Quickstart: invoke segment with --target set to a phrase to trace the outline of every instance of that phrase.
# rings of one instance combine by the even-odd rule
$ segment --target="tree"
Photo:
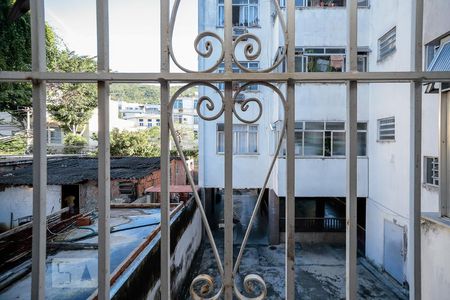
[[[111,131],[110,136],[110,150],[111,156],[132,156],[153,157],[160,156],[160,127],[153,127],[149,129],[137,131],[129,131],[125,130],[121,131],[116,128]],[[94,134],[93,139],[98,140],[98,137]]]
[[[86,138],[80,135],[71,133],[69,133],[65,135],[64,140],[64,151],[62,151],[66,154],[76,154],[80,153],[87,144],[87,142]]]
[[[31,37],[30,16],[28,12],[13,22],[7,19],[9,12],[13,4],[13,0],[0,0],[0,71],[31,71]],[[4,111],[8,112],[25,128],[26,113],[20,108],[31,107],[32,103],[31,98],[31,83],[0,83],[0,111]],[[48,26],[46,26],[47,61],[51,62],[55,60],[56,40],[53,30]],[[49,70],[52,66],[49,62]]]
[[[23,155],[27,151],[27,147],[26,138],[24,135],[20,135],[18,134],[14,136],[0,142],[0,155]]]
[[[90,118],[95,107],[97,107],[97,98],[96,85],[92,84],[84,83],[75,84],[71,83],[62,83],[56,84],[48,84],[48,109],[54,119],[59,122],[64,130],[69,131],[73,133],[82,135],[86,129],[86,125]],[[85,56],[80,56],[66,49],[59,50],[52,64],[53,70],[59,72],[96,72],[96,63],[93,58]]]
[[[112,100],[144,104],[160,104],[160,90],[159,86],[144,84],[112,84],[111,87],[111,98]],[[190,97],[195,97],[198,88],[191,88],[183,92],[181,96]],[[171,86],[171,94],[172,94],[181,87],[179,86]]]

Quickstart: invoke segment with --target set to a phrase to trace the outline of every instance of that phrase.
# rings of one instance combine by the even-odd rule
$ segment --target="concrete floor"
[[[296,243],[296,299],[345,299],[345,246],[341,246],[325,244],[305,245]],[[265,281],[267,288],[267,299],[284,299],[285,254],[284,245],[272,246],[267,245],[267,223],[264,216],[258,215],[242,260],[238,281],[238,285],[241,285],[243,278],[250,273],[260,275]],[[408,298],[401,286],[374,268],[361,257],[358,264],[359,282],[358,299],[404,299]],[[215,278],[216,288],[221,281],[208,239],[204,238],[203,244],[199,250],[190,272],[191,278],[187,279],[184,289],[176,299],[190,299],[188,291],[190,283],[195,276],[201,274],[208,274]],[[243,234],[248,223],[247,216],[254,204],[255,195],[244,194],[240,195],[234,195],[235,209],[235,217],[239,218],[241,222],[234,226],[234,254],[236,260]],[[219,229],[214,232],[215,239],[220,255],[223,260],[223,230]],[[215,219],[219,220],[224,219],[220,212]],[[241,287],[241,293],[245,290]]]
[[[296,299],[345,299],[345,247],[328,245],[304,245],[296,244]],[[241,280],[250,273],[259,275],[265,280],[267,287],[267,299],[284,299],[284,245],[272,246],[257,245],[247,245],[240,268]],[[379,272],[360,259],[358,266],[359,282],[358,299],[408,299],[407,295],[402,293],[402,288],[385,275]],[[221,282],[210,245],[204,242],[190,272],[192,275],[207,274],[214,276],[216,283]],[[220,255],[223,257],[223,243],[217,239]],[[180,295],[179,299],[190,299],[186,290],[183,295]],[[234,250],[235,258],[239,250],[239,247],[235,245]],[[194,276],[188,280],[189,284]]]

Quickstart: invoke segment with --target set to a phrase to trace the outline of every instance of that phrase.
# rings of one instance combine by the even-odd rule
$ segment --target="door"
[[[404,279],[404,272],[403,274],[404,266],[404,228],[390,221],[385,220],[384,225],[384,267],[387,272],[395,279],[400,283],[403,283]]]

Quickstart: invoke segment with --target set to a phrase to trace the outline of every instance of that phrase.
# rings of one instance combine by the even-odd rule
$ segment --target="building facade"
[[[400,283],[408,283],[408,232],[410,195],[411,117],[409,113],[411,89],[408,83],[358,83],[358,229],[359,249],[374,264],[384,269]],[[296,214],[299,219],[318,218],[345,218],[346,174],[345,145],[346,97],[346,84],[323,84],[304,83],[296,85],[296,163]],[[274,157],[284,118],[283,106],[277,96],[270,90],[261,85],[252,85],[240,94],[243,99],[256,98],[262,102],[262,115],[256,123],[246,124],[235,117],[233,127],[233,188],[238,189],[261,189],[271,161],[277,159],[268,186],[269,225],[278,229],[271,231],[270,242],[277,243],[280,237],[272,234],[283,230],[284,198],[286,194],[286,163],[283,145],[278,157]],[[413,22],[411,2],[406,0],[382,1],[358,0],[358,72],[394,71],[412,71],[411,39]],[[305,1],[296,1],[296,72],[345,72],[347,36],[345,1]],[[269,68],[284,52],[284,39],[279,18],[273,1],[239,0],[233,2],[233,31],[237,35],[246,32],[256,35],[261,41],[260,54],[254,61],[245,56],[245,44],[252,43],[255,50],[258,46],[250,37],[236,46],[235,55],[241,66],[250,70]],[[422,205],[424,211],[439,211],[438,165],[439,141],[439,93],[425,95],[423,111],[423,178]],[[199,183],[202,188],[215,190],[223,188],[224,160],[223,116],[214,121],[199,121]],[[445,44],[450,28],[450,20],[434,20],[432,12],[446,11],[447,0],[427,1],[424,42],[427,46],[424,59],[431,64],[434,57]],[[223,37],[223,0],[201,0],[199,5],[200,31],[212,31]],[[247,112],[239,111],[239,104],[235,105],[236,111],[249,120],[258,116],[259,107],[250,103]],[[208,88],[201,88],[198,93],[219,101],[216,93]],[[214,59],[200,59],[199,69],[206,69]],[[281,11],[285,18],[285,1],[280,1]],[[274,72],[285,71],[282,62]],[[208,115],[207,109],[202,105],[201,111]],[[241,72],[242,68],[235,66],[234,71]]]

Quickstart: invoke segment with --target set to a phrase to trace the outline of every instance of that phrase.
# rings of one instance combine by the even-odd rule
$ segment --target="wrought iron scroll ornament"
[[[202,221],[209,239],[222,282],[219,287],[215,287],[214,277],[207,274],[199,274],[192,282],[190,288],[191,297],[195,300],[205,299],[210,300],[215,300],[220,298],[224,290],[223,280],[224,276],[224,268],[203,207],[185,158],[180,141],[176,136],[176,132],[173,120],[173,107],[176,100],[184,91],[195,86],[202,86],[212,90],[220,97],[220,104],[215,103],[211,97],[202,96],[198,99],[196,110],[199,117],[204,120],[211,121],[218,119],[224,113],[226,101],[220,89],[211,83],[203,82],[192,82],[178,89],[172,96],[168,104],[169,124],[169,130],[181,159],[194,195],[194,199],[201,214]],[[257,213],[261,204],[264,190],[267,188],[267,184],[280,151],[286,130],[286,100],[282,92],[275,86],[267,82],[250,82],[242,85],[235,93],[231,100],[234,102],[233,113],[236,118],[243,123],[250,124],[257,122],[262,117],[263,107],[261,100],[254,97],[238,101],[238,95],[251,85],[260,85],[270,89],[277,95],[281,102],[284,110],[284,119],[281,133],[277,142],[277,146],[262,188],[259,194],[236,261],[233,269],[234,287],[234,294],[240,299],[257,300],[264,299],[267,294],[267,287],[262,277],[256,274],[248,274],[243,278],[244,294],[239,288],[237,282],[241,260]],[[177,14],[181,0],[175,0],[170,19],[169,28],[169,39],[168,46],[170,57],[178,68],[188,73],[208,73],[216,71],[219,66],[223,61],[225,56],[224,43],[222,38],[214,32],[206,31],[199,34],[194,41],[195,50],[202,58],[210,58],[215,52],[213,40],[216,40],[220,47],[220,53],[216,54],[218,58],[211,67],[200,71],[196,71],[185,68],[177,60],[173,50],[172,41]],[[244,67],[237,58],[238,45],[244,42],[243,53],[247,61],[255,61],[261,54],[261,41],[254,33],[246,33],[239,36],[233,41],[231,54],[233,62],[240,69],[245,72],[267,73],[272,71],[282,63],[286,55],[286,51],[282,52],[271,66],[264,69],[254,70]],[[288,44],[286,25],[278,0],[272,0],[282,28],[286,49]],[[253,103],[257,105],[258,115],[252,119],[247,119],[240,113],[245,113]],[[207,116],[208,111],[212,114]],[[202,107],[207,108],[202,111]],[[221,106],[216,108],[217,104]]]
[[[181,0],[175,0],[169,23],[169,41],[168,45],[170,57],[176,65],[180,69],[187,73],[209,73],[215,71],[223,61],[225,55],[223,39],[219,35],[214,32],[206,31],[199,34],[194,41],[194,47],[196,52],[203,58],[209,58],[214,52],[214,38],[220,45],[220,53],[218,58],[211,67],[204,70],[198,71],[191,70],[181,65],[176,58],[173,48],[173,34],[178,11]],[[286,55],[286,51],[284,51],[279,55],[274,63],[268,68],[257,70],[250,69],[242,65],[237,58],[236,53],[238,45],[247,41],[243,48],[244,55],[247,61],[254,61],[261,55],[261,41],[254,33],[244,33],[236,38],[233,43],[233,49],[231,54],[234,62],[238,67],[245,72],[267,73],[272,71],[282,63]],[[279,5],[278,0],[271,0],[274,4],[277,16],[278,16],[285,42],[285,48],[286,50],[288,41],[287,34],[286,25],[283,14]]]
[[[220,96],[220,108],[216,110],[216,105],[210,97],[206,96],[200,97],[196,108],[199,117],[205,120],[210,121],[218,119],[224,113],[224,98],[222,93],[215,85],[205,82],[192,82],[180,88],[172,97],[168,105],[169,123],[169,129],[174,141],[177,150],[182,160],[185,171],[194,194],[194,198],[201,214],[202,221],[205,227],[212,249],[221,278],[223,278],[224,271],[218,250],[203,207],[191,174],[190,174],[180,141],[176,137],[176,132],[172,116],[174,103],[181,94],[188,89],[195,86],[203,86],[211,89]],[[245,293],[249,295],[254,294],[257,290],[261,293],[255,296],[246,296],[240,291],[236,282],[238,276],[240,263],[255,219],[260,206],[265,188],[266,188],[276,160],[279,154],[286,129],[286,117],[284,118],[282,129],[274,156],[272,160],[262,188],[259,194],[236,261],[233,269],[234,285],[234,293],[240,299],[260,300],[265,298],[267,293],[266,285],[263,279],[258,274],[249,274],[245,276],[243,282]],[[256,98],[245,99],[242,102],[237,100],[238,95],[251,85],[259,85],[264,86],[270,89],[277,95],[281,102],[286,116],[286,101],[282,92],[275,86],[267,82],[251,82],[243,85],[236,91],[233,97],[234,105],[233,112],[237,119],[244,123],[249,124],[257,122],[261,118],[263,106],[260,100]],[[190,288],[190,294],[193,299],[208,299],[212,300],[219,299],[223,291],[223,284],[217,289],[214,288],[214,280],[212,276],[207,274],[199,274],[192,282]],[[239,114],[237,108],[244,112],[248,110],[250,103],[256,103],[259,109],[257,117],[247,120]],[[219,111],[208,117],[201,109],[203,102],[207,110],[211,112],[217,110]],[[254,288],[259,285],[259,289]]]

